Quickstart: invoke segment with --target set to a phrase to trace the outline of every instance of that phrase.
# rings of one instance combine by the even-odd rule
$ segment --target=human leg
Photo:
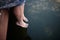
[[[14,7],[14,13],[17,19],[18,20],[17,25],[21,25],[19,26],[26,28],[28,27],[28,24],[23,21],[25,16],[24,15],[24,4],[22,4],[22,5]]]
[[[7,31],[8,21],[8,10],[7,9],[4,9],[0,10],[0,40],[6,40]]]

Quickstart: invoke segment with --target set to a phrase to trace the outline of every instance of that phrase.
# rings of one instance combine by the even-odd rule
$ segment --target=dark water
[[[60,40],[60,2],[56,2],[59,0],[27,0],[25,8],[25,13],[29,20],[29,24],[30,24],[28,29],[28,33],[30,36],[32,40]]]
[[[9,29],[8,36],[10,36],[10,37],[8,37],[9,39],[14,38],[13,40],[16,38],[16,40],[18,40],[18,39],[20,40],[21,38],[20,37],[22,36],[22,39],[29,38],[25,40],[29,40],[31,38],[31,40],[60,40],[60,2],[57,2],[56,0],[27,0],[26,5],[25,5],[25,16],[29,19],[29,26],[28,29],[20,28],[16,26],[14,23],[14,19],[12,19],[12,17],[10,17],[11,18],[9,24],[10,29]],[[9,33],[10,33],[11,35],[9,35]],[[11,22],[13,23],[11,24]],[[21,31],[23,32],[21,33]],[[21,34],[24,33],[24,34]],[[14,25],[12,26],[12,25]],[[29,32],[27,33],[27,32]],[[12,20],[11,19],[12,19]],[[12,20],[13,20],[13,21]],[[11,24],[11,25],[10,25]],[[22,36],[23,35],[23,36]],[[25,35],[25,36],[24,36]]]

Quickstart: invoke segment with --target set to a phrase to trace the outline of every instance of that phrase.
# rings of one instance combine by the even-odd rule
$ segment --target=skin
[[[7,29],[8,23],[8,16],[9,12],[8,14],[8,9],[4,9],[0,10],[0,40],[6,40]],[[17,20],[16,24],[21,27],[26,28],[28,27],[28,24],[24,22],[25,21],[28,22],[28,20],[24,15],[24,4],[21,5],[16,7],[15,6],[14,10],[13,10],[16,17],[18,21]],[[23,21],[23,20],[24,20],[24,21]]]
[[[24,28],[27,28],[28,26],[29,25],[22,20],[28,21],[28,20],[24,15],[24,4],[21,5],[14,8],[14,13],[18,21],[17,20],[16,24]]]
[[[8,10],[4,9],[2,10],[0,10],[0,40],[6,40],[7,29],[8,23]]]

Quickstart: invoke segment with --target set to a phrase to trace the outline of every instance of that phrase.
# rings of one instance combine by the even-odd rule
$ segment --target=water
[[[32,40],[60,40],[60,2],[57,2],[57,0],[27,0],[25,7],[25,14],[26,16],[29,20],[29,24],[28,33]]]

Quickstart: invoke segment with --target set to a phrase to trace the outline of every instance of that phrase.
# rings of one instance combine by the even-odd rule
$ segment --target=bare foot
[[[28,22],[28,19],[24,16],[23,20],[27,22]]]
[[[19,27],[20,26],[24,28],[27,28],[28,26],[28,24],[23,21],[22,20],[19,24],[18,22],[16,23]]]

